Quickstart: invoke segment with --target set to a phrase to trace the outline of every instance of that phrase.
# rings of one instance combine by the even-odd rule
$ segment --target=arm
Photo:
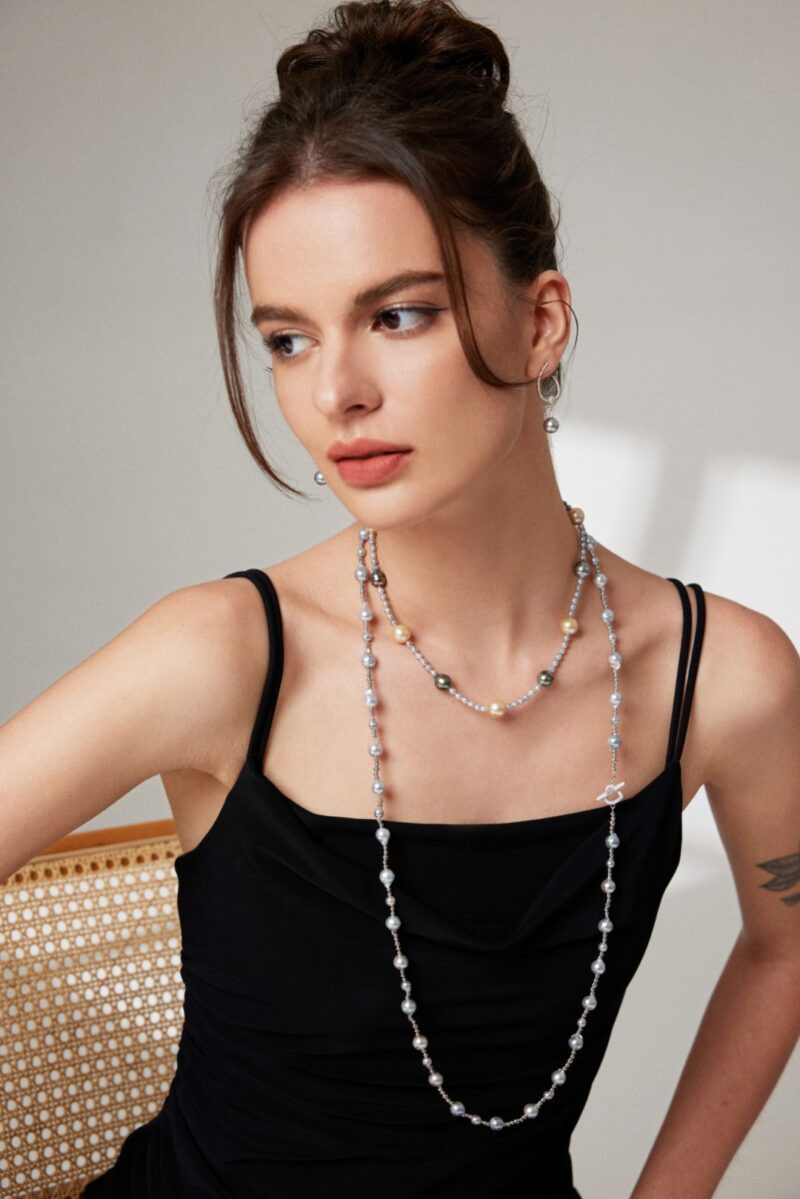
[[[706,1008],[667,1114],[630,1199],[710,1199],[737,1149],[774,1088],[800,1036],[800,820],[800,656],[783,630],[765,615],[713,596],[717,640],[723,650],[711,657],[713,680],[708,703],[718,715],[717,735],[707,766],[706,792],[734,877],[743,925]]]
[[[100,813],[145,779],[172,770],[186,768],[218,775],[242,732],[242,688],[236,684],[244,675],[242,630],[247,623],[246,596],[237,579],[213,581],[181,588],[162,597],[120,633],[48,687],[0,727],[0,879],[4,879],[53,842]]]

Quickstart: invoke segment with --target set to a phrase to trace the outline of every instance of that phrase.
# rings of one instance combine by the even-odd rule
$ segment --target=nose
[[[336,341],[330,339],[320,347],[317,357],[317,372],[313,387],[313,403],[324,416],[334,419],[345,415],[353,409],[370,411],[381,403],[381,394],[377,379],[373,377],[369,368],[346,339]]]

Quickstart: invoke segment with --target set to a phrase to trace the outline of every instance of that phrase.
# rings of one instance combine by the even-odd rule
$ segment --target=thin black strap
[[[683,610],[683,626],[665,765],[669,765],[673,758],[680,758],[686,736],[702,646],[705,624],[705,600],[702,588],[698,583],[689,583],[696,596],[697,621],[685,689],[684,684],[692,620],[691,608],[686,587],[681,581],[675,578],[669,578],[679,592]]]
[[[270,577],[260,567],[232,572],[224,577],[247,577],[255,584],[261,595],[267,620],[269,661],[265,681],[247,751],[248,760],[261,774],[264,755],[282,678],[284,658],[281,611],[277,593]]]

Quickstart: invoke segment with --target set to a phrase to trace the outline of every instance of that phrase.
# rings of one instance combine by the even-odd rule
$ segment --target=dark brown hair
[[[280,96],[261,111],[241,145],[222,193],[214,294],[215,312],[225,386],[238,427],[257,465],[287,494],[306,495],[276,473],[261,450],[246,399],[237,353],[237,286],[240,253],[250,220],[283,190],[325,178],[386,178],[408,185],[426,209],[438,240],[457,329],[467,359],[477,377],[495,387],[518,387],[519,381],[503,381],[490,369],[478,349],[466,299],[464,277],[454,234],[465,229],[480,236],[492,252],[505,285],[517,295],[543,270],[557,269],[556,232],[549,195],[514,115],[504,107],[510,80],[509,56],[493,30],[466,17],[452,0],[355,0],[334,6],[325,27],[311,29],[304,41],[284,49],[276,65]],[[553,373],[561,383],[561,363]]]

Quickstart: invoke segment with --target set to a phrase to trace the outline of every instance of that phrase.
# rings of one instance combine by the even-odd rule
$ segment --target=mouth
[[[384,451],[361,456],[338,459],[335,464],[342,479],[347,483],[355,485],[368,485],[382,482],[395,475],[398,470],[405,466],[413,454],[413,450],[400,450],[398,451]]]

